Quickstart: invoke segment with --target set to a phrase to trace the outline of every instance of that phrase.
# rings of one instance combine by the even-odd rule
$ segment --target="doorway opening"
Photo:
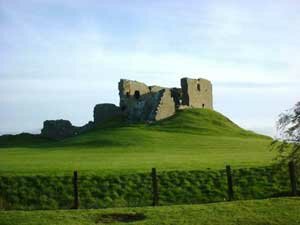
[[[140,97],[140,92],[136,90],[134,94],[134,97],[138,100]]]

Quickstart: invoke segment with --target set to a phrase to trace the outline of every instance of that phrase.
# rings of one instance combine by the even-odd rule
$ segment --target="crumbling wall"
[[[120,108],[120,107],[117,106],[113,104],[107,103],[103,103],[105,104],[97,104],[94,108],[94,122],[95,124],[99,124],[114,118],[122,115],[123,114]]]
[[[123,112],[128,113],[132,107],[136,105],[137,100],[141,100],[144,99],[146,94],[150,93],[149,87],[143,83],[129,80],[121,79],[119,83],[119,91],[120,103],[120,107]]]
[[[134,96],[136,90],[140,92],[140,95],[142,95],[146,94],[150,92],[149,87],[145,84],[141,82],[129,80],[123,79],[121,79],[119,83],[119,91],[120,97],[125,96]]]
[[[173,88],[169,89],[171,90],[171,97],[173,98],[175,105],[176,109],[178,109],[182,103],[182,89],[180,88]]]
[[[166,88],[158,86],[151,86],[149,87],[145,84],[140,82],[121,79],[119,83],[120,107],[122,111],[126,114],[129,120],[134,122],[143,121],[150,121],[157,120],[156,118],[162,119],[174,114],[175,104],[172,98],[170,90]],[[157,110],[160,105],[161,109]],[[168,109],[169,106],[172,109]],[[169,100],[166,99],[169,98]]]
[[[211,82],[205,79],[196,79],[183,78],[181,79],[182,95],[182,104],[183,106],[187,106],[195,108],[204,108],[213,109],[213,101],[212,90],[212,86]]]
[[[170,89],[165,89],[161,90],[159,101],[156,107],[155,111],[155,115],[153,119],[153,120],[158,121],[169,117],[175,114],[176,110],[175,103],[174,99],[172,98]]]
[[[149,86],[150,92],[155,93],[156,93],[164,89],[167,89],[164,87],[153,85],[154,86]]]
[[[41,135],[50,139],[56,140],[60,140],[80,134],[81,134],[93,128],[94,124],[90,122],[85,125],[81,127],[73,126],[71,122],[67,120],[63,120],[62,119],[58,120],[48,120],[44,121],[42,130],[41,131]]]
[[[130,121],[143,121],[147,119],[147,113],[149,109],[149,99],[151,99],[151,95],[149,87],[145,84],[140,82],[122,79],[121,79],[119,83],[120,108],[122,112],[126,115]]]

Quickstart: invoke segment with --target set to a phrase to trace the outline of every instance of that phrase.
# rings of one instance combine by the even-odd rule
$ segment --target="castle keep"
[[[129,121],[156,121],[167,118],[175,114],[176,109],[187,108],[206,108],[213,109],[212,96],[212,85],[210,81],[203,79],[197,79],[181,78],[181,88],[169,88],[157,86],[148,86],[143,83],[135,81],[121,79],[119,83],[120,108],[128,117]]]
[[[62,139],[66,137],[73,136],[84,132],[96,125],[104,122],[118,116],[123,116],[130,122],[145,122],[158,121],[169,117],[175,114],[177,110],[188,108],[204,108],[213,109],[213,104],[212,85],[210,81],[201,78],[197,79],[183,78],[181,80],[181,88],[171,88],[156,86],[147,86],[146,84],[136,81],[121,79],[118,85],[120,101],[119,106],[107,103],[96,105],[94,109],[94,121],[87,124],[81,127],[74,127],[69,121],[63,120],[57,120],[45,121],[42,131],[42,135],[54,139]]]

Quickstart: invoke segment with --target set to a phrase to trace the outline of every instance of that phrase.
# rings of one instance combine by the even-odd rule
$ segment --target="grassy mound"
[[[152,126],[162,131],[184,133],[188,133],[200,135],[220,136],[224,136],[257,137],[268,138],[268,137],[254,133],[255,132],[245,130],[241,128],[229,119],[220,113],[207,109],[186,109],[180,111],[174,116],[169,119],[167,119],[156,123]]]
[[[262,166],[270,164],[273,154],[268,148],[271,138],[244,130],[219,113],[205,109],[189,109],[178,112],[174,117],[153,124],[128,124],[121,120],[115,120],[102,125],[87,133],[60,141],[50,141],[36,136],[20,141],[20,137],[11,137],[9,145],[6,138],[0,138],[0,173],[23,173],[69,173],[75,169],[85,172],[120,173],[148,171],[152,167],[156,167],[160,170],[188,170],[208,168],[223,168],[227,163],[237,167],[252,166]]]
[[[47,142],[45,139],[45,147],[57,147],[76,146],[93,147],[118,146],[122,147],[135,146],[147,147],[164,138],[159,136],[164,132],[168,133],[174,137],[189,134],[201,136],[235,137],[246,138],[255,138],[270,139],[268,137],[254,133],[254,132],[245,130],[241,128],[226,117],[219,113],[208,109],[185,109],[187,110],[180,111],[174,116],[165,120],[150,124],[128,124],[120,119],[113,120],[106,123],[85,134],[71,138],[58,142]]]

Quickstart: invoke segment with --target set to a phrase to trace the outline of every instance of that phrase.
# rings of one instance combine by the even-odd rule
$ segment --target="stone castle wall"
[[[170,89],[162,87],[156,86],[148,86],[145,84],[140,82],[122,79],[119,83],[120,109],[128,116],[129,121],[135,122],[142,121],[154,121],[158,118],[165,118],[174,114],[175,112],[175,104],[171,97],[171,93]]]
[[[155,115],[153,118],[154,121],[158,121],[169,117],[175,114],[176,110],[176,106],[174,100],[171,95],[171,91],[169,89],[165,89],[161,91],[161,93],[160,98],[157,106],[155,110]]]
[[[122,115],[122,112],[119,107],[113,104],[107,103],[103,103],[105,104],[97,104],[94,108],[94,123],[98,124],[101,123],[105,122],[115,117]]]

